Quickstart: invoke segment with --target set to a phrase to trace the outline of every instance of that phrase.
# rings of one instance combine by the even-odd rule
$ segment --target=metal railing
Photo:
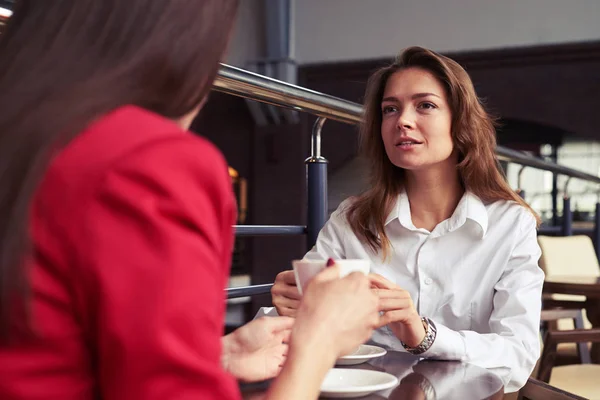
[[[228,65],[222,64],[213,86],[213,90],[262,102],[312,114],[321,117],[351,124],[359,124],[362,113],[362,106],[349,101],[277,80]],[[543,160],[499,145],[496,151],[499,160],[510,162],[596,183],[600,183],[600,177]]]
[[[360,122],[362,107],[355,103],[264,76],[228,65],[222,64],[217,77],[213,85],[213,90],[241,97],[295,110],[309,113],[314,115],[352,124]]]
[[[213,90],[253,100],[312,114],[319,117],[314,124],[311,140],[311,155],[305,162],[307,169],[308,217],[307,226],[236,226],[236,234],[240,236],[283,235],[307,234],[307,247],[312,247],[316,240],[318,233],[326,221],[327,215],[327,160],[321,155],[321,131],[327,118],[350,124],[358,124],[362,116],[362,106],[349,101],[277,80],[228,65],[222,64],[213,86]],[[534,157],[522,152],[498,146],[496,153],[499,160],[547,171],[569,177],[565,185],[565,200],[562,227],[549,227],[547,233],[552,234],[561,233],[568,236],[573,233],[570,200],[567,195],[568,180],[574,178],[600,184],[600,177]],[[228,289],[228,298],[241,297],[257,294],[268,293],[272,285],[260,285]],[[593,231],[597,245],[600,244],[600,222],[599,217],[600,203],[596,209],[596,227]]]

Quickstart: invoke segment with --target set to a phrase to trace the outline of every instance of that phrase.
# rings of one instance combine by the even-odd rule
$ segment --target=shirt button
[[[428,285],[432,284],[433,280],[432,279],[428,277],[428,279],[427,277],[424,281],[424,282],[427,286]]]

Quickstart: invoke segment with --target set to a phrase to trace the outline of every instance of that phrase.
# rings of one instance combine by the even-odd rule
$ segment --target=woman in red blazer
[[[356,274],[340,280],[336,267],[326,270],[309,285],[295,320],[285,318],[253,322],[223,339],[224,289],[229,268],[236,208],[224,159],[210,143],[185,132],[211,87],[229,36],[237,2],[233,0],[20,0],[0,43],[0,361],[0,399],[231,399],[239,397],[235,378],[254,380],[276,375],[284,357],[288,357],[268,394],[269,398],[316,398],[321,380],[339,355],[367,339],[378,318],[376,297],[370,292],[367,279]]]

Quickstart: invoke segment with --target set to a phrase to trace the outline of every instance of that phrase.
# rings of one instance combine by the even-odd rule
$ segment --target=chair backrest
[[[554,237],[548,236],[538,236],[538,242],[542,251],[542,255],[540,259],[540,266],[544,271],[548,277],[560,275],[593,276],[600,276],[600,267],[592,241],[588,236],[580,235],[575,236]]]
[[[529,379],[523,388],[519,392],[518,400],[587,400],[584,398],[562,390],[532,378]]]

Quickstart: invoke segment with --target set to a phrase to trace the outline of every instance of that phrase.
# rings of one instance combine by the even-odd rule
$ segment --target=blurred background
[[[578,0],[567,2],[560,0],[425,0],[417,2],[397,0],[243,0],[226,63],[356,102],[361,102],[367,78],[373,70],[388,63],[406,46],[421,45],[450,56],[466,68],[489,111],[499,117],[498,144],[596,175],[600,173],[600,50],[600,0]],[[230,164],[247,182],[247,212],[243,224],[306,224],[306,185],[304,159],[310,154],[310,134],[315,117],[264,105],[214,92],[208,104],[194,125],[195,131],[212,139],[225,154]],[[278,271],[290,268],[290,259],[302,257],[306,250],[304,236],[243,238],[237,239],[232,285],[270,283]],[[329,160],[329,211],[333,211],[343,199],[364,190],[366,174],[363,161],[357,157],[357,128],[328,120],[323,129],[323,156]],[[505,167],[508,180],[513,188],[523,190],[528,201],[548,225],[560,224],[565,177],[509,163]],[[591,226],[598,190],[597,186],[575,179],[568,184],[575,226]],[[230,305],[230,325],[252,316],[257,307],[270,304],[270,296],[258,296],[244,306],[249,299],[237,299],[238,305]],[[553,191],[557,193],[558,201],[553,203]]]
[[[361,102],[367,78],[373,70],[388,63],[406,46],[421,45],[450,56],[466,68],[489,111],[499,117],[498,144],[596,175],[600,174],[600,131],[597,120],[600,108],[600,0],[580,0],[568,2],[560,0],[425,0],[417,2],[397,0],[243,0],[226,63],[356,102]],[[266,106],[214,92],[207,106],[194,125],[196,131],[211,138],[225,153],[231,165],[247,181],[248,195],[246,224],[306,224],[306,188],[304,159],[310,154],[310,133],[315,117]],[[333,211],[342,200],[364,189],[366,174],[364,163],[357,156],[357,129],[349,125],[328,121],[323,128],[323,156],[329,160],[329,210]],[[237,283],[271,283],[277,272],[289,268],[289,259],[303,257],[306,237],[238,238],[233,273],[248,278]],[[510,186],[524,191],[526,199],[542,217],[546,225],[560,225],[565,177],[509,163],[504,166]],[[568,184],[575,226],[591,226],[598,190],[597,186],[575,179]],[[247,308],[251,316],[259,305],[269,304],[269,296],[257,296]],[[559,201],[553,202],[553,190]]]
[[[241,0],[240,12],[225,63],[356,102],[361,102],[367,78],[377,68],[388,63],[406,46],[420,45],[448,55],[466,68],[489,111],[499,117],[498,144],[595,175],[600,173],[600,54],[600,0],[422,0],[417,2],[398,0]],[[315,117],[214,92],[193,126],[193,130],[213,141],[224,153],[229,163],[240,208],[239,224],[306,225],[306,170],[303,162],[310,154],[310,133]],[[230,286],[270,283],[278,272],[290,268],[290,260],[305,255],[305,236],[240,238],[236,241]],[[328,120],[323,130],[323,156],[329,160],[329,210],[333,211],[342,200],[364,189],[366,173],[363,162],[357,157],[357,128]],[[525,191],[526,199],[542,217],[546,225],[559,225],[562,211],[561,195],[566,179],[543,171],[511,164],[504,165],[510,186]],[[590,226],[599,189],[583,181],[574,180],[568,185],[576,226]],[[259,306],[270,304],[270,296],[229,300],[228,326],[236,326],[252,316]],[[0,21],[9,16],[13,1],[3,0],[0,4]]]

